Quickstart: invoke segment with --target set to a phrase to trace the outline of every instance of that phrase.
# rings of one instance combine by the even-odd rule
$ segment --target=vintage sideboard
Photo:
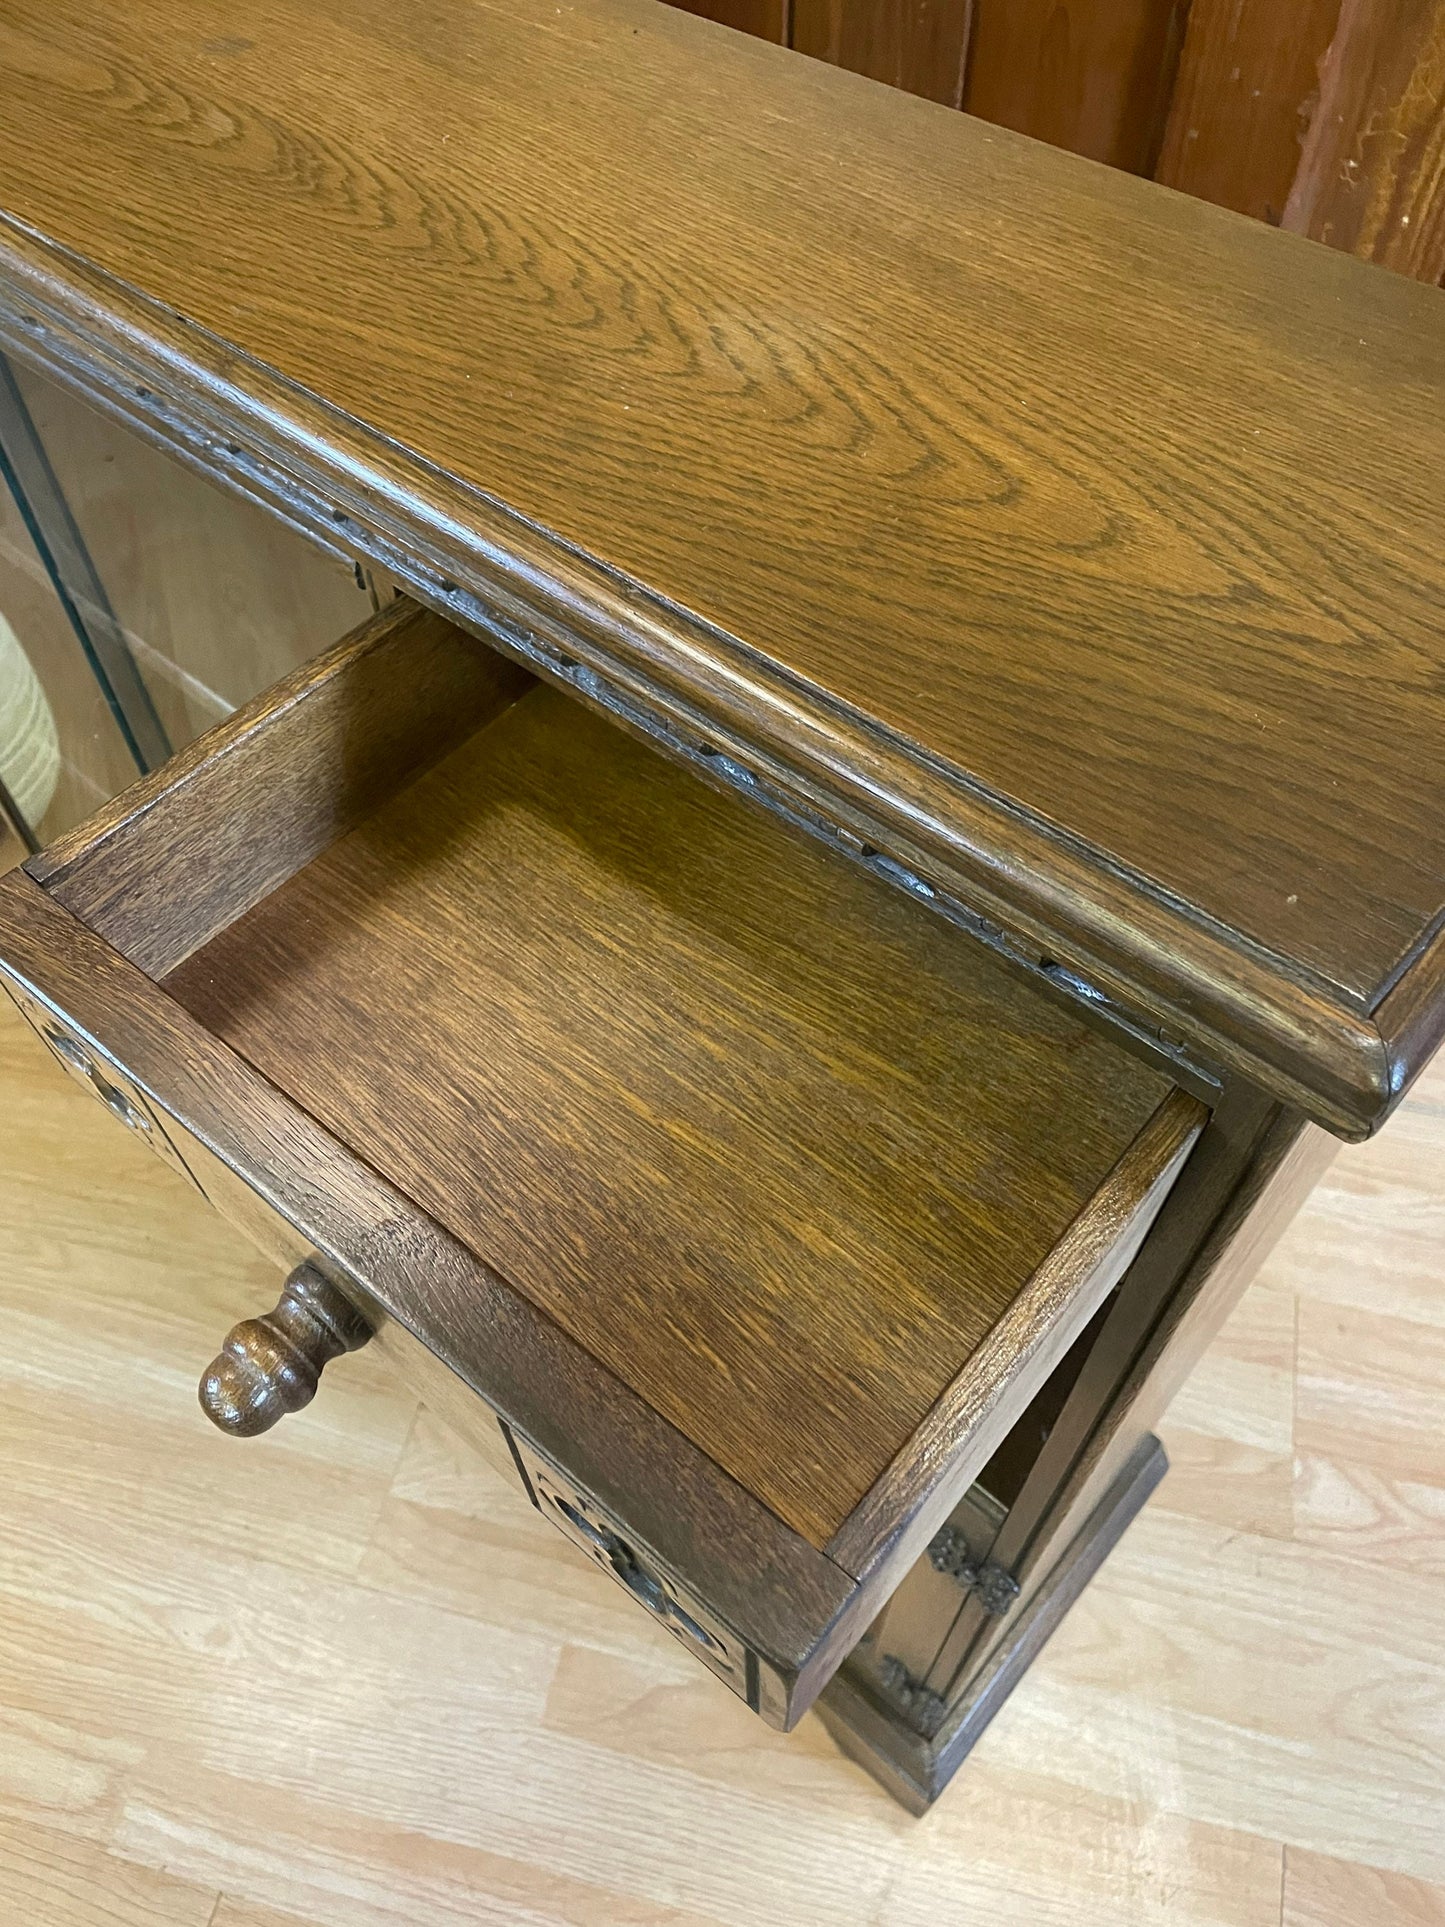
[[[765,1721],[788,1728],[815,1702],[840,1742],[915,1810],[932,1800],[1166,1469],[1153,1424],[1337,1144],[1381,1126],[1445,1026],[1445,296],[1423,285],[642,0],[430,5],[16,0],[0,25],[0,348],[397,590],[369,620],[0,880],[0,981],[66,1070],[274,1258],[286,1281],[198,1367],[206,1413],[241,1436],[304,1408],[328,1363],[368,1340],[551,1521]]]

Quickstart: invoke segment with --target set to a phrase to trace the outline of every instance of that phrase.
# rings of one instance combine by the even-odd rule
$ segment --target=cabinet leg
[[[888,1705],[871,1685],[844,1667],[818,1700],[817,1711],[841,1748],[866,1768],[908,1811],[920,1815],[931,1806],[1164,1475],[1168,1460],[1157,1437],[1145,1435],[1083,1528],[1042,1582],[1032,1589],[1005,1636],[986,1653],[976,1671],[956,1686],[940,1725],[931,1737],[923,1737],[899,1710]]]

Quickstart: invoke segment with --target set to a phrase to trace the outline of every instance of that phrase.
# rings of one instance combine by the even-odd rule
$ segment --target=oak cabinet
[[[426,34],[381,0],[339,14],[38,1],[13,8],[0,84],[0,346],[245,505],[245,516],[363,570],[362,623],[53,839],[0,883],[0,975],[63,1068],[276,1260],[279,1286],[196,1364],[205,1412],[240,1438],[305,1413],[364,1342],[512,1475],[517,1491],[720,1681],[780,1728],[812,1705],[910,1807],[933,1799],[1164,1471],[1155,1420],[1340,1139],[1380,1129],[1445,1032],[1445,678],[1439,673],[1445,343],[1434,289],[644,0],[433,9]]]

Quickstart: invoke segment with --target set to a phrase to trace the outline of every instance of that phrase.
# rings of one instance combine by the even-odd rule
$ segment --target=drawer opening
[[[1015,1503],[1062,1413],[1119,1294],[1117,1285],[1105,1298],[1076,1339],[1025,1407],[978,1477],[977,1486],[1006,1513]]]
[[[49,859],[48,886],[210,1030],[519,1290],[803,1538],[841,1559],[849,1521],[890,1486],[930,1422],[976,1440],[976,1472],[1076,1339],[1121,1271],[1200,1124],[1203,1107],[940,918],[742,798],[719,790],[434,617],[395,612],[199,743]]]

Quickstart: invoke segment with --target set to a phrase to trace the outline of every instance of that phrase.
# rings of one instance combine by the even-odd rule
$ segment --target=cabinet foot
[[[1008,1632],[953,1694],[936,1734],[922,1737],[845,1666],[820,1698],[816,1709],[841,1749],[866,1768],[895,1799],[917,1816],[923,1814],[941,1794],[971,1749],[1164,1475],[1168,1461],[1159,1439],[1147,1434],[1070,1547],[1012,1615]]]

